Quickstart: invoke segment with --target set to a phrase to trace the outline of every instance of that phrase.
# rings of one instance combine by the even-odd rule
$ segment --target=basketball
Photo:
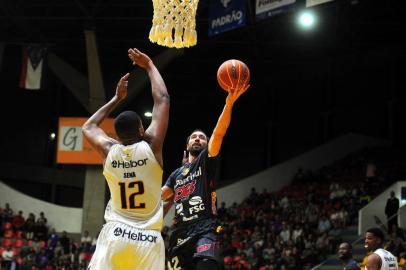
[[[247,65],[243,62],[235,59],[231,59],[224,62],[219,68],[217,72],[217,80],[221,88],[225,90],[225,91],[229,91],[229,89],[239,89],[245,87],[249,83],[250,77],[250,71]]]

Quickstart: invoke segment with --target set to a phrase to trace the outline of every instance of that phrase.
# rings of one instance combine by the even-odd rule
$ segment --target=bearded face
[[[202,150],[206,148],[208,143],[207,138],[207,137],[203,132],[199,131],[195,131],[190,135],[187,146],[187,149],[192,156],[198,156]]]

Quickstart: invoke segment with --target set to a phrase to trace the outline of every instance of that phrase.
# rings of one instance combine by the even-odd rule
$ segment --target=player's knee
[[[216,261],[212,259],[204,258],[199,258],[196,263],[196,270],[216,270],[218,269],[218,265],[217,261]]]

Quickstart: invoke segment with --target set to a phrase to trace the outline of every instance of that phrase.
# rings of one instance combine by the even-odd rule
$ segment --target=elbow
[[[160,98],[161,102],[168,103],[169,105],[170,101],[170,97],[168,93],[164,93],[162,94],[161,94]]]
[[[83,124],[85,125],[82,125],[81,130],[82,128],[82,133],[85,134],[87,133],[85,132],[87,132],[89,128],[87,124]]]
[[[85,136],[90,132],[92,128],[92,124],[86,123],[82,125],[82,132]]]
[[[154,103],[161,104],[170,104],[170,98],[169,94],[165,91],[161,91],[160,93],[156,94],[153,95]]]

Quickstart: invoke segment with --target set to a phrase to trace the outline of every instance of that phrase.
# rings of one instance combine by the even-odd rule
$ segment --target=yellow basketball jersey
[[[142,141],[131,145],[125,146],[120,144],[116,144],[112,146],[105,160],[103,173],[107,181],[111,194],[111,198],[106,208],[105,215],[106,221],[117,221],[139,228],[144,229],[161,230],[163,222],[163,211],[161,197],[161,188],[163,171],[156,159],[148,143]]]

